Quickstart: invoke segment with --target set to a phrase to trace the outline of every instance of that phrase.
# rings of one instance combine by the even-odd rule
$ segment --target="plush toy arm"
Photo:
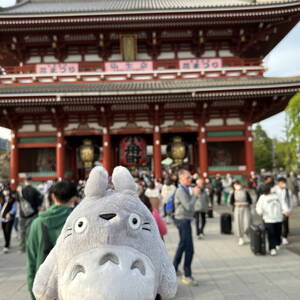
[[[171,298],[175,297],[177,290],[177,281],[175,269],[165,249],[164,250],[165,254],[163,255],[162,256],[162,260],[161,267],[162,265],[161,277],[160,286],[159,284],[158,292],[162,297],[163,298],[171,299]]]
[[[36,300],[53,300],[58,299],[57,275],[56,253],[55,249],[54,247],[44,262],[40,267],[35,277],[33,285],[33,292],[35,296]]]

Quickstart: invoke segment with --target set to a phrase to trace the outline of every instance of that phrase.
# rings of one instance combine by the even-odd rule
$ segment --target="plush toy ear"
[[[95,197],[100,198],[104,196],[108,185],[108,174],[106,170],[102,167],[100,166],[96,166],[98,167],[93,168],[90,173],[84,191],[85,195],[87,198],[91,198]]]
[[[137,186],[133,179],[133,178],[128,169],[124,167],[120,166],[119,166],[114,169],[112,176],[112,182],[116,191],[123,193],[137,194]]]

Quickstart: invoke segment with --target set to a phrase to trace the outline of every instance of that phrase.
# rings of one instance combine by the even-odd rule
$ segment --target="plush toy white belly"
[[[135,300],[151,300],[155,298],[157,287],[155,280],[155,273],[153,264],[149,258],[133,248],[124,246],[102,246],[101,249],[92,249],[73,258],[64,271],[62,278],[58,283],[60,299],[65,300],[118,300],[122,299]]]

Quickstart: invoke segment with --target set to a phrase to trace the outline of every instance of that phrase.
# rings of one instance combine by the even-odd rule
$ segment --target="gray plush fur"
[[[136,185],[128,170],[123,167],[115,168],[112,178],[114,190],[107,189],[108,176],[106,170],[101,167],[96,167],[91,172],[85,190],[86,197],[74,210],[67,220],[57,241],[56,245],[40,268],[35,278],[33,290],[37,300],[129,300],[153,300],[157,292],[164,298],[171,298],[175,296],[177,288],[176,273],[162,241],[155,221],[149,211],[140,200],[136,193]],[[108,214],[116,214],[110,220],[105,219]]]

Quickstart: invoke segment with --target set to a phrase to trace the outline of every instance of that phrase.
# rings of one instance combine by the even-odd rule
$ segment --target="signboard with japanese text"
[[[36,73],[41,74],[46,74],[55,73],[59,74],[68,73],[75,73],[79,72],[79,67],[78,63],[62,63],[60,64],[37,64],[36,67]]]
[[[152,71],[153,69],[153,62],[151,61],[134,61],[132,62],[106,62],[105,65],[105,71],[108,72],[121,72],[140,71]]]
[[[216,58],[212,58],[214,59],[192,59],[180,60],[179,63],[179,67],[181,70],[185,70],[204,69],[213,69],[220,68],[223,66],[222,59]]]
[[[120,164],[124,166],[141,166],[146,164],[147,159],[146,147],[146,143],[145,139],[139,136],[133,136],[127,136],[121,139],[120,146]]]

